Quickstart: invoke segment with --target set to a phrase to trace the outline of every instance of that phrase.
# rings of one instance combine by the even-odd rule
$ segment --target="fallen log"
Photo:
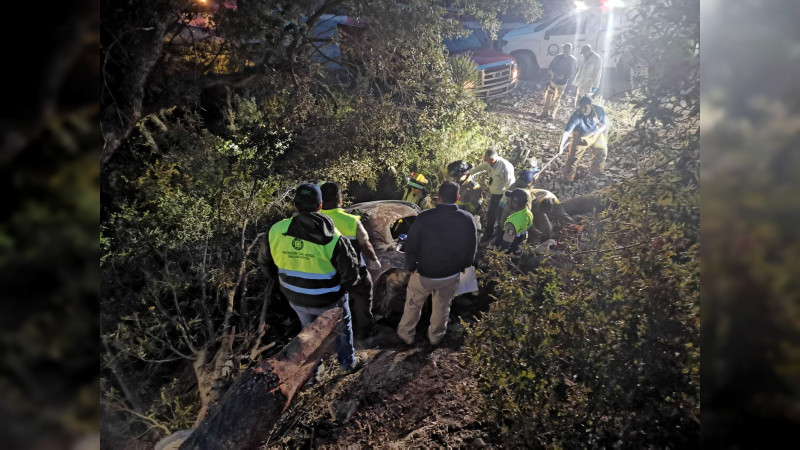
[[[192,449],[247,449],[256,448],[266,440],[272,428],[290,404],[295,394],[309,378],[319,360],[332,352],[332,344],[335,337],[334,329],[341,319],[343,312],[342,308],[334,308],[321,315],[288,344],[278,355],[249,369],[237,379],[216,407],[179,448],[183,450]]]
[[[609,205],[608,196],[611,190],[607,187],[582,196],[577,197],[564,201],[559,205],[565,213],[571,216],[577,216],[600,212],[606,209]]]

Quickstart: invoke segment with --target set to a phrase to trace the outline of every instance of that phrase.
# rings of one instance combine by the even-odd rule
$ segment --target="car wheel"
[[[533,80],[537,79],[540,72],[540,69],[535,56],[532,52],[526,51],[517,51],[510,54],[516,59],[520,73],[520,79]]]

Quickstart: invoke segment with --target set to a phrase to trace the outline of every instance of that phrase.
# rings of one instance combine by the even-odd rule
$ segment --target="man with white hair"
[[[505,159],[499,156],[496,150],[490,149],[484,153],[483,163],[479,164],[472,172],[473,176],[485,171],[489,171],[489,188],[491,196],[487,213],[487,220],[485,233],[481,240],[486,241],[491,240],[495,232],[495,225],[499,217],[500,211],[499,204],[509,186],[514,183],[515,178],[513,165]]]

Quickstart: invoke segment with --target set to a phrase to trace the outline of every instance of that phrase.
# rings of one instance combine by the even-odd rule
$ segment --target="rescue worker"
[[[550,216],[571,223],[575,221],[567,214],[557,197],[549,190],[533,188],[534,175],[540,170],[535,168],[524,170],[512,185],[510,189],[520,188],[525,190],[529,196],[528,208],[533,215],[533,223],[528,232],[528,242],[537,244],[551,238],[553,234],[553,229]],[[511,202],[506,200],[503,205],[500,223],[504,223],[512,213]]]
[[[377,271],[381,268],[381,264],[370,241],[366,230],[360,220],[360,216],[349,214],[342,209],[342,194],[340,186],[332,181],[321,184],[322,206],[321,213],[331,218],[337,230],[350,241],[359,258],[359,277],[360,281],[349,290],[349,300],[355,337],[361,339],[368,337],[372,331],[372,316],[371,312],[373,283],[369,270]]]
[[[416,204],[423,210],[429,209],[433,208],[433,203],[427,190],[428,182],[427,178],[422,174],[412,172],[408,178],[407,186],[402,200]]]
[[[603,108],[592,104],[592,98],[585,96],[578,101],[578,109],[572,114],[567,123],[560,144],[562,148],[572,136],[566,163],[562,170],[563,180],[570,182],[574,180],[578,163],[588,148],[592,148],[591,175],[598,175],[604,171],[607,154],[607,140],[606,133],[608,126],[607,118]]]
[[[476,224],[479,223],[480,217],[479,215],[482,210],[482,202],[480,186],[470,175],[470,170],[474,167],[471,163],[459,160],[448,165],[447,169],[449,175],[455,183],[459,185],[459,198],[457,205],[462,209],[472,214],[476,220]]]
[[[593,96],[599,88],[602,75],[602,60],[599,54],[593,51],[591,45],[587,44],[581,48],[581,54],[584,58],[584,62],[580,67],[575,78],[576,92],[574,103],[576,108],[579,99],[584,96]]]
[[[343,237],[330,218],[320,213],[322,202],[321,190],[314,184],[302,184],[295,190],[294,205],[298,212],[291,217],[278,222],[271,227],[266,238],[262,239],[258,257],[258,262],[268,279],[277,277],[280,289],[299,318],[303,329],[326,311],[339,306],[343,311],[342,321],[337,325],[334,344],[340,368],[344,371],[356,371],[361,365],[361,360],[354,353],[352,325],[347,291],[359,282],[358,257],[349,240]]]
[[[488,241],[493,238],[496,230],[496,225],[500,212],[499,203],[508,187],[515,182],[514,169],[510,162],[503,158],[493,149],[490,149],[485,152],[483,162],[473,169],[472,175],[474,176],[485,171],[489,171],[489,189],[491,196],[487,213],[486,229],[481,241]]]
[[[503,231],[502,235],[497,238],[496,243],[501,250],[505,250],[509,253],[513,253],[517,251],[521,243],[527,239],[528,233],[528,229],[532,226],[533,220],[533,215],[528,208],[530,197],[526,190],[519,188],[504,193],[509,199],[509,201],[512,212],[504,222]]]
[[[440,187],[438,193],[438,203],[434,209],[421,212],[411,226],[405,248],[405,268],[411,272],[408,285],[403,315],[397,329],[397,336],[409,346],[413,343],[416,325],[420,319],[422,309],[428,296],[432,294],[432,309],[428,334],[429,341],[434,345],[438,345],[445,335],[449,318],[450,306],[460,280],[460,273],[473,264],[477,248],[477,232],[472,216],[455,205],[458,200],[458,185],[451,181],[445,181]]]
[[[560,105],[559,99],[575,76],[577,69],[577,59],[571,55],[572,44],[567,43],[562,46],[562,53],[555,56],[551,62],[548,69],[550,80],[545,90],[544,107],[542,112],[539,117],[544,118],[548,117],[554,118]]]

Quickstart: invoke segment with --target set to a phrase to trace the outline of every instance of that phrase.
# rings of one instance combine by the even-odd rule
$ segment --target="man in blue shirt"
[[[562,149],[571,135],[572,139],[566,163],[562,170],[564,181],[573,181],[578,163],[588,148],[592,148],[591,174],[596,175],[603,172],[607,155],[607,142],[606,133],[608,126],[607,118],[603,108],[592,104],[591,97],[585,96],[578,99],[578,108],[570,117],[563,133],[560,145]]]

